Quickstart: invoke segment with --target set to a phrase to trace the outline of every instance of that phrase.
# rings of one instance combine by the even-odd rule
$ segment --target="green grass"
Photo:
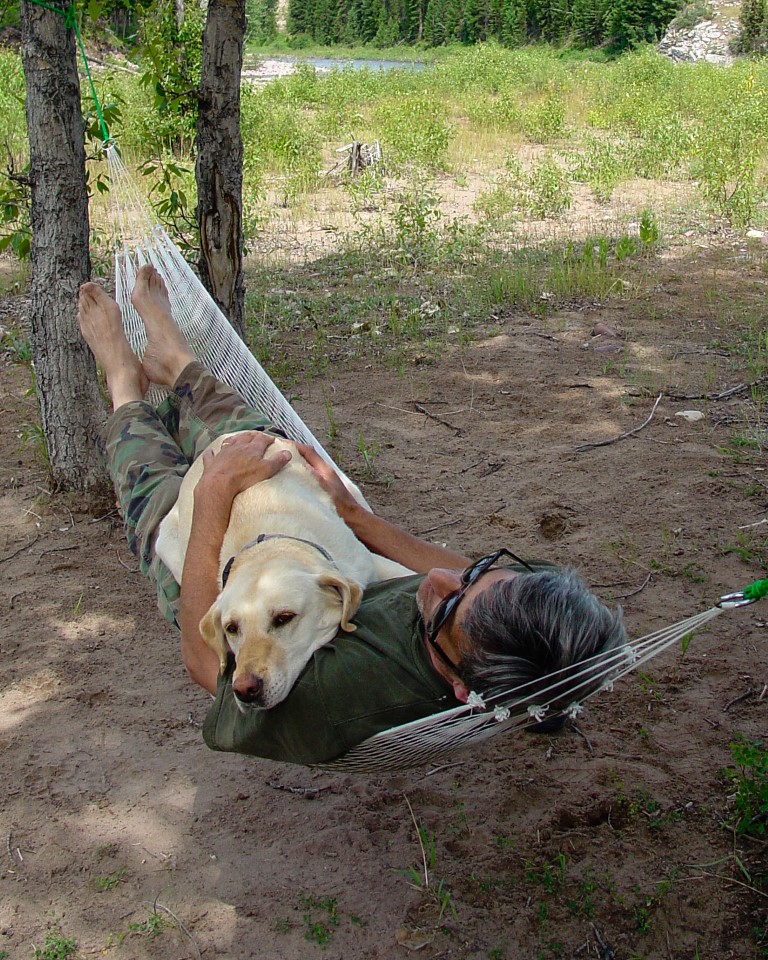
[[[46,933],[43,945],[40,949],[35,946],[33,955],[36,960],[68,960],[68,958],[74,957],[77,951],[77,942],[75,938],[66,937],[59,931],[49,931]]]

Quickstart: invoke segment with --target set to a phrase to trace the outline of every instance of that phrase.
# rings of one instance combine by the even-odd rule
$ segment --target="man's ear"
[[[359,608],[363,593],[362,587],[355,581],[334,573],[326,573],[319,576],[318,583],[323,588],[335,589],[341,597],[342,609],[340,624],[341,629],[347,632],[353,632],[357,629],[350,621]]]
[[[227,665],[229,650],[221,623],[221,614],[217,603],[215,602],[200,621],[199,630],[203,641],[218,655],[220,667],[220,675],[224,675]]]

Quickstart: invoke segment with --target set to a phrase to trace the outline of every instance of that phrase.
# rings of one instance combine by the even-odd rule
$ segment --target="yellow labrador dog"
[[[292,443],[278,439],[267,449],[267,458],[284,449],[292,450],[292,460],[271,479],[260,482],[235,497],[220,556],[221,592],[199,624],[202,638],[218,655],[223,673],[230,650],[235,656],[233,691],[240,710],[271,708],[284,699],[316,649],[330,641],[339,630],[355,631],[352,622],[366,585],[375,581],[411,575],[411,570],[368,551],[337,514],[329,495],[323,490]],[[198,458],[184,477],[176,504],[161,524],[155,551],[180,583],[191,528],[194,488],[203,473],[202,458]],[[216,439],[210,447],[217,452],[229,434]]]

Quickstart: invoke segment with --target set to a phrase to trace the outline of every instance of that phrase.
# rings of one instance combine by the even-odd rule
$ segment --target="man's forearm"
[[[198,487],[195,494],[192,526],[183,570],[180,603],[180,617],[182,656],[186,669],[191,679],[215,696],[219,669],[219,657],[202,639],[199,629],[200,620],[215,601],[219,591],[219,561],[222,544],[230,516],[231,502],[206,496],[205,490]]]
[[[359,539],[372,551],[402,564],[419,573],[425,573],[434,567],[463,568],[472,562],[466,557],[449,549],[425,541],[357,505],[344,511],[343,519]]]

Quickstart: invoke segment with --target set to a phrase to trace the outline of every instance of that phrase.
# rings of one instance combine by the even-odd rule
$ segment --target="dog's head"
[[[309,569],[291,557],[270,557],[268,563],[259,562],[245,554],[233,564],[226,585],[200,623],[200,633],[204,640],[218,655],[223,673],[230,651],[234,654],[236,665],[231,686],[238,706],[244,713],[249,709],[270,709],[285,698],[314,651],[332,639],[339,628],[350,632],[356,630],[350,620],[358,609],[363,592],[360,584],[332,570],[320,571]]]

